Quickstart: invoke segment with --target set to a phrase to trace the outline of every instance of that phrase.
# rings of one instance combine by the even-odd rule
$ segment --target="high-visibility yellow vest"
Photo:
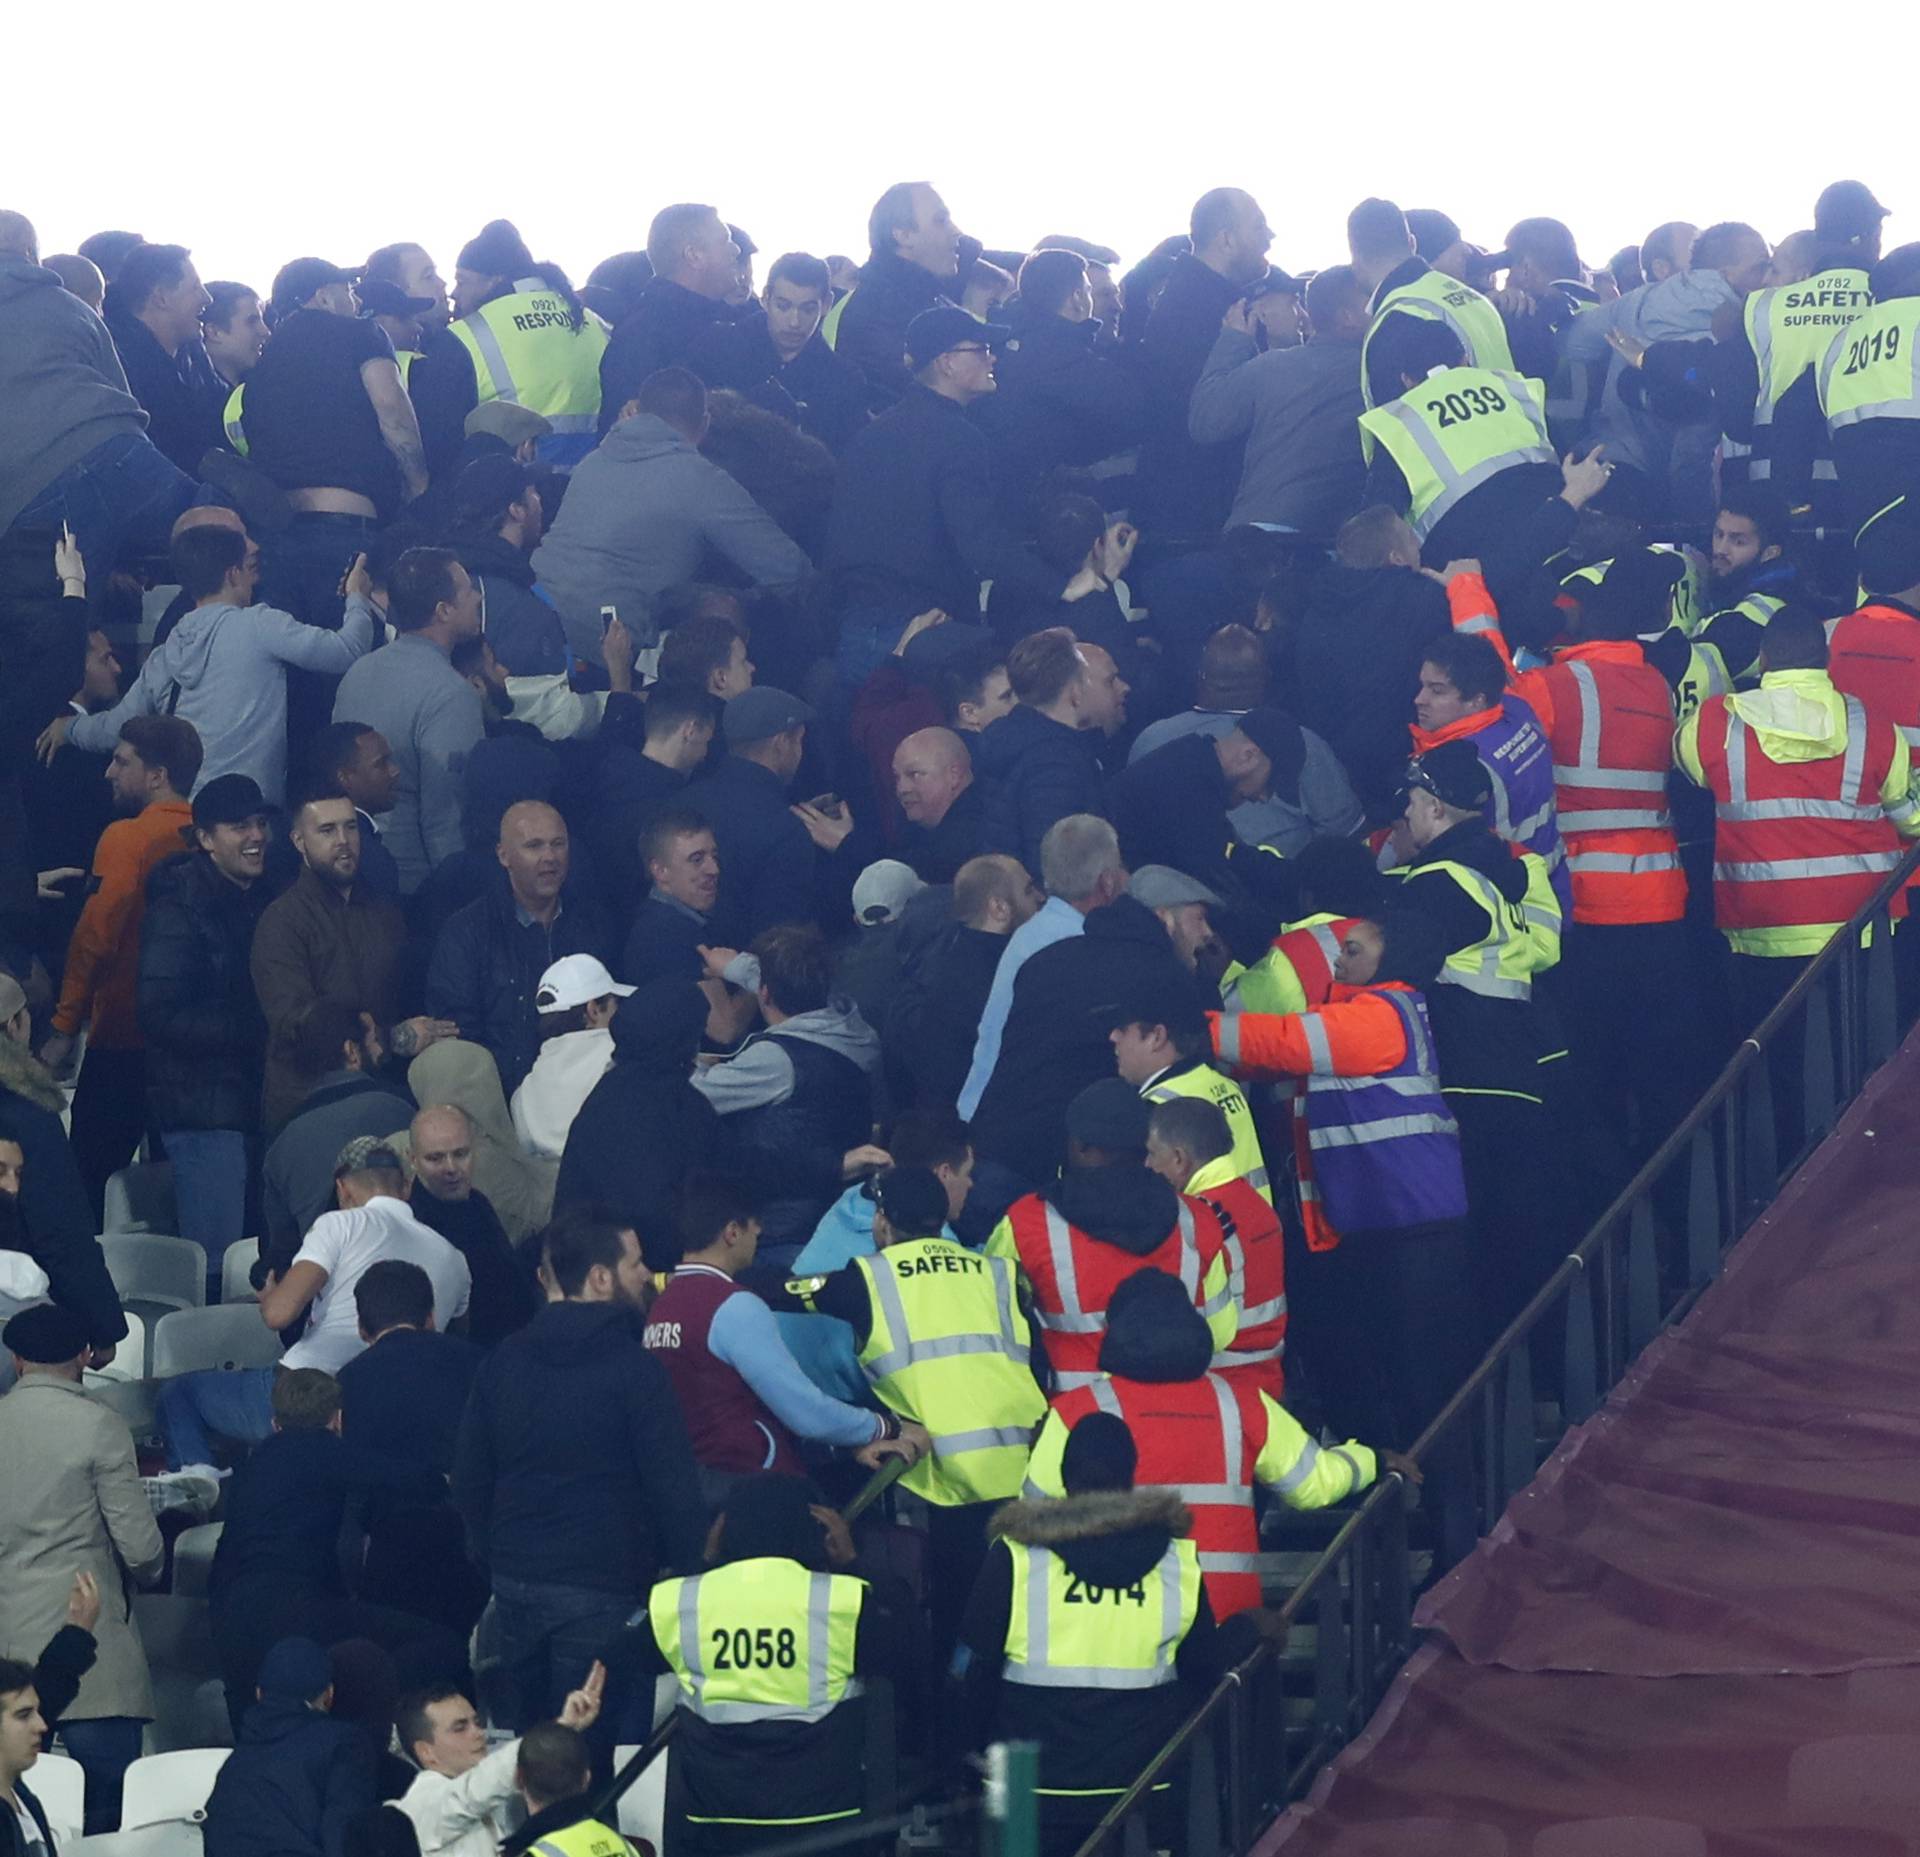
[[[1004,1257],[982,1255],[944,1238],[910,1240],[853,1261],[868,1287],[872,1320],[858,1360],[879,1398],[891,1409],[922,1424],[932,1435],[934,1448],[901,1479],[905,1486],[939,1507],[1010,1498],[1022,1488],[1033,1428],[1045,1415],[1046,1403],[1029,1368],[1031,1332],[1017,1297],[1014,1265]]]
[[[421,351],[395,349],[395,357],[404,387],[410,385],[410,374],[412,366],[423,357]]]
[[[501,398],[547,417],[556,434],[591,434],[596,432],[600,407],[600,362],[608,341],[606,325],[589,311],[577,331],[571,327],[571,310],[565,298],[535,277],[517,280],[513,290],[449,325],[473,357],[479,403]]]
[[[596,1820],[587,1819],[548,1834],[529,1846],[530,1857],[635,1857],[633,1846],[615,1830]]]
[[[1149,1102],[1166,1102],[1178,1097],[1197,1097],[1215,1104],[1225,1115],[1234,1146],[1224,1159],[1232,1164],[1226,1178],[1245,1178],[1271,1203],[1267,1169],[1249,1105],[1238,1084],[1205,1063],[1196,1063],[1162,1075],[1141,1092]]]
[[[1688,667],[1674,695],[1676,720],[1682,722],[1695,713],[1709,697],[1726,695],[1733,686],[1722,654],[1716,646],[1702,642],[1690,642]]]
[[[1012,1581],[1003,1680],[1025,1686],[1110,1691],[1151,1689],[1176,1683],[1175,1658],[1197,1615],[1202,1583],[1198,1552],[1192,1539],[1173,1539],[1156,1565],[1129,1587],[1100,1587],[1078,1579],[1059,1555],[1047,1547],[1001,1540],[1011,1559]]]
[[[1908,296],[1872,306],[1834,337],[1819,365],[1818,388],[1821,407],[1831,431],[1872,418],[1920,419],[1920,300]]]
[[[1496,307],[1481,292],[1440,272],[1431,270],[1391,292],[1377,307],[1361,348],[1361,376],[1363,396],[1369,409],[1375,404],[1368,383],[1367,353],[1373,336],[1390,313],[1405,313],[1445,323],[1461,343],[1468,366],[1509,373],[1516,369],[1503,322]]]
[[[1686,574],[1674,583],[1670,593],[1668,616],[1669,623],[1691,637],[1705,615],[1702,604],[1704,581],[1699,566],[1672,543],[1650,543],[1651,552],[1671,553],[1682,556],[1687,568]],[[1558,585],[1575,600],[1584,600],[1591,589],[1601,584],[1614,564],[1612,558],[1606,558],[1562,574]]]
[[[841,319],[856,287],[847,290],[830,305],[822,320],[820,332],[823,340],[829,349],[836,349]]]
[[[1487,998],[1531,999],[1533,975],[1558,963],[1563,916],[1544,860],[1534,853],[1521,853],[1528,881],[1522,900],[1510,903],[1490,879],[1470,866],[1449,859],[1402,872],[1403,876],[1443,870],[1487,912],[1489,931],[1482,940],[1449,954],[1437,977],[1439,983],[1456,985]]]
[[[231,448],[240,456],[247,457],[249,448],[244,432],[243,423],[245,381],[234,386],[224,405],[222,419],[225,435]]]
[[[867,1583],[850,1575],[813,1572],[790,1558],[762,1557],[733,1562],[699,1575],[660,1581],[651,1591],[647,1606],[655,1639],[680,1687],[682,1707],[716,1727],[773,1721],[817,1723],[862,1689],[854,1673],[857,1632]]]
[[[1384,446],[1405,475],[1410,495],[1409,522],[1422,541],[1464,497],[1502,470],[1525,463],[1558,463],[1545,422],[1543,384],[1511,373],[1470,366],[1434,370],[1425,381],[1395,401],[1361,414],[1359,424]]]
[[[1746,333],[1756,359],[1759,383],[1753,422],[1757,428],[1772,424],[1780,400],[1806,374],[1820,366],[1837,333],[1846,329],[1873,304],[1866,271],[1849,266],[1835,266],[1797,283],[1756,291],[1745,300],[1744,315]],[[1756,456],[1752,470],[1763,479],[1768,475],[1768,459]]]

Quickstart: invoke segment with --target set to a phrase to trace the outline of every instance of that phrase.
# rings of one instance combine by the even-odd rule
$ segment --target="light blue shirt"
[[[1011,935],[997,967],[979,1028],[972,1064],[956,1106],[961,1117],[969,1121],[976,1113],[998,1060],[1017,973],[1028,959],[1043,948],[1084,933],[1086,917],[1065,900],[1050,896],[1037,913]]]

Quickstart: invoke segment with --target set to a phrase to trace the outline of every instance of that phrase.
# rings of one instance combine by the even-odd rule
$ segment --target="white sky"
[[[1814,194],[1831,178],[1864,178],[1894,210],[1887,243],[1920,235],[1920,194],[1901,136],[1845,133],[1896,110],[1920,51],[1920,12],[1881,7],[1863,40],[1848,10],[1683,0],[1627,10],[1583,0],[1347,0],[1311,16],[1271,1],[1200,7],[1191,0],[1028,0],[1024,6],[944,9],[921,0],[665,0],[469,0],[436,6],[281,0],[210,12],[122,0],[50,8],[20,3],[8,15],[9,95],[0,116],[1,205],[27,212],[51,254],[106,226],[191,245],[201,274],[267,286],[280,263],[305,254],[353,264],[381,242],[419,239],[450,278],[456,251],[491,216],[514,219],[534,252],[581,279],[603,255],[642,245],[652,211],[682,198],[714,203],[769,255],[792,246],[864,257],[866,209],[889,181],[923,177],[942,190],[960,226],[994,246],[1022,247],[1050,230],[1103,240],[1132,258],[1184,223],[1193,197],[1219,183],[1252,189],[1276,230],[1273,261],[1299,269],[1339,260],[1345,211],[1369,192],[1450,211],[1473,241],[1495,245],[1516,217],[1549,213],[1571,224],[1591,265],[1664,219],[1744,218],[1774,240],[1809,221]]]

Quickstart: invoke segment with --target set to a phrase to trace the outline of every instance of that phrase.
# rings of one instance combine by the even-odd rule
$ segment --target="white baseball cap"
[[[591,955],[573,954],[556,962],[541,975],[535,998],[536,1010],[542,1013],[566,1010],[609,995],[630,996],[636,988],[616,983],[603,963]]]
[[[863,926],[894,922],[910,900],[928,887],[911,867],[898,859],[881,859],[867,866],[858,877],[852,889],[852,901],[855,917]]]

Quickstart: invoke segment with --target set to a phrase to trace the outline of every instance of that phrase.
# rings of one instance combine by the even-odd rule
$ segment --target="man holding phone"
[[[790,803],[790,790],[802,764],[807,726],[816,714],[805,702],[771,685],[756,685],[727,700],[722,714],[725,756],[688,787],[685,801],[710,823],[720,855],[721,883],[715,914],[742,943],[777,923],[845,919],[858,859],[843,853],[854,826],[850,811],[835,793],[822,793],[801,804]]]

